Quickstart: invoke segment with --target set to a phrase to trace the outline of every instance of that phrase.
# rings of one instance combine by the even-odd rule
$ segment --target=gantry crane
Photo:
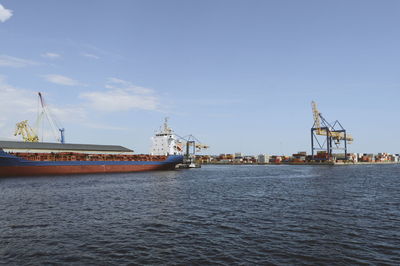
[[[185,138],[186,146],[186,152],[184,162],[185,163],[190,167],[199,167],[199,165],[197,165],[195,161],[196,157],[196,152],[198,152],[202,150],[203,149],[208,149],[209,147],[210,146],[201,143],[197,138],[192,135],[189,135],[189,136]]]
[[[327,121],[318,110],[317,105],[314,101],[311,102],[312,107],[314,122],[313,126],[311,129],[311,146],[312,156],[314,159],[314,151],[319,150],[325,150],[328,155],[328,159],[332,159],[332,150],[344,150],[345,158],[343,159],[347,160],[347,144],[351,144],[354,138],[349,134],[345,130],[338,120],[337,120],[332,124]],[[319,139],[318,136],[323,136],[325,137],[323,141],[320,141],[320,137]]]
[[[191,135],[187,136],[188,137],[183,138],[186,143],[186,154],[187,156],[191,155],[195,155],[195,153],[200,151],[203,149],[208,149],[209,147],[210,146],[201,143],[195,136]],[[192,148],[192,151],[189,150]]]
[[[186,150],[184,153],[184,164],[185,164],[190,168],[196,166],[195,161],[196,152],[198,152],[202,150],[203,149],[208,149],[209,147],[210,146],[201,143],[196,137],[192,135],[187,135],[189,136],[182,137],[176,134],[175,134],[179,139],[182,146],[186,146]]]
[[[38,142],[39,140],[38,136],[34,130],[29,126],[28,121],[29,120],[25,120],[16,124],[16,129],[14,134],[15,136],[20,135],[21,135],[24,141],[27,142]]]

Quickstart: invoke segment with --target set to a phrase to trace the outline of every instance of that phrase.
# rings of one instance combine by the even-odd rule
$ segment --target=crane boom
[[[200,149],[198,150],[203,149],[208,149],[209,147],[210,146],[206,145],[200,143],[196,143],[195,145],[196,149]]]
[[[44,116],[47,120],[50,125],[52,131],[57,140],[61,143],[65,143],[65,130],[63,127],[59,126],[59,124],[52,113],[51,113],[49,108],[47,106],[41,93],[42,92],[38,92],[39,99],[41,110],[38,115],[36,126],[39,129],[42,122]],[[57,135],[59,131],[60,135]]]
[[[312,104],[312,109],[314,120],[314,126],[317,130],[319,133],[321,129],[320,126],[320,114],[317,108],[317,106],[316,102],[312,101],[311,106]]]

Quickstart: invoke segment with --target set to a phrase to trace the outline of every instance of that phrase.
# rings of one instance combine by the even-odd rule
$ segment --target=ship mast
[[[170,118],[166,117],[165,116],[164,125],[164,133],[167,134],[172,134],[172,130],[173,129],[169,128],[168,123],[168,119]]]

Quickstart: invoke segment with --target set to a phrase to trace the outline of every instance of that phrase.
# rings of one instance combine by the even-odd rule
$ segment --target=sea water
[[[45,264],[86,265],[171,264],[178,265],[211,264],[231,265],[235,264],[258,265],[316,264],[321,265],[378,264],[398,265],[400,261],[400,165],[308,166],[210,166],[197,169],[138,173],[4,178],[0,179],[0,263],[8,265],[41,265]]]

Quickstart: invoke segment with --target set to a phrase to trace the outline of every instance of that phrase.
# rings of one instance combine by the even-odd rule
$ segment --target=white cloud
[[[14,87],[8,84],[4,76],[0,76],[0,114],[1,112],[0,121],[0,135],[2,138],[7,137],[5,138],[18,139],[14,136],[15,124],[18,122],[25,120],[29,120],[29,124],[33,126],[35,122],[34,118],[37,111],[37,97],[35,97],[35,92],[30,91]]]
[[[85,85],[73,79],[62,75],[54,74],[44,75],[45,80],[52,83],[60,85],[71,86],[85,86]]]
[[[11,10],[4,8],[0,3],[0,21],[3,22],[4,22],[10,18],[13,14],[12,15],[12,10]]]
[[[4,76],[0,76],[0,110],[1,116],[7,117],[7,114],[11,113],[11,114],[18,110],[18,113],[31,113],[36,111],[37,101],[36,102],[35,92],[30,91],[22,89],[19,89],[8,84]]]
[[[47,52],[41,55],[41,56],[46,58],[53,59],[60,58],[61,56],[60,54],[49,52]]]
[[[110,78],[105,87],[110,90],[106,91],[93,91],[80,94],[81,98],[88,100],[91,106],[96,109],[104,111],[125,111],[133,109],[153,110],[157,110],[159,105],[159,101],[152,89],[136,86],[131,83],[130,82],[115,78]]]
[[[82,53],[81,55],[88,58],[96,59],[100,59],[100,57],[96,55],[88,53]]]
[[[23,67],[35,65],[38,65],[38,63],[36,62],[20,58],[10,56],[6,55],[0,55],[0,66],[9,67]]]
[[[138,86],[134,85],[130,82],[116,78],[110,77],[112,78],[109,78],[107,83],[105,87],[111,89],[115,89],[117,90],[123,88],[123,89],[132,91],[139,94],[151,94],[155,92],[151,89]]]

